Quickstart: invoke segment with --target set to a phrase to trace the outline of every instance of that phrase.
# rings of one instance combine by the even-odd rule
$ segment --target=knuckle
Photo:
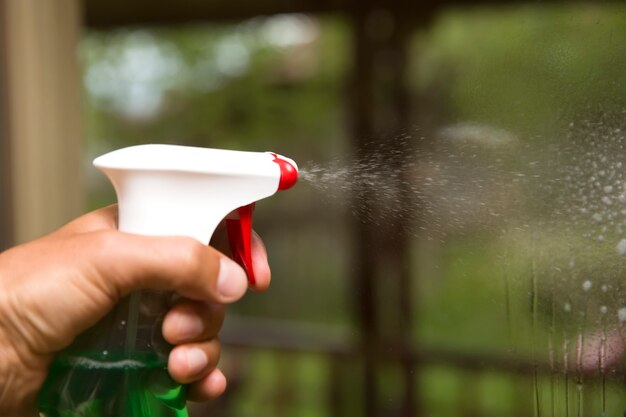
[[[78,247],[76,251],[82,253],[82,257],[84,262],[81,266],[81,278],[87,276],[91,278],[87,280],[81,280],[81,282],[91,284],[91,288],[96,290],[96,293],[103,294],[109,298],[109,302],[114,303],[122,297],[122,288],[117,284],[116,280],[124,276],[119,270],[110,267],[110,259],[114,259],[116,253],[120,246],[120,234],[115,230],[103,230],[75,236],[77,237],[73,244]]]
[[[212,366],[213,367],[217,366],[220,360],[221,354],[221,343],[217,337],[210,342],[210,351],[208,357],[210,358],[210,362]]]
[[[83,238],[98,248],[98,250],[104,253],[110,252],[116,249],[119,245],[119,233],[114,230],[103,230],[99,231],[93,232],[87,235],[81,235],[80,238]],[[87,248],[87,245],[82,246]]]
[[[217,335],[221,328],[223,324],[225,317],[225,308],[221,305],[214,306],[206,313],[208,322],[207,328],[211,330],[211,336]]]
[[[180,265],[184,272],[190,275],[198,275],[202,273],[206,263],[207,247],[196,241],[190,238],[175,238],[176,240],[175,245],[177,249],[180,260]]]

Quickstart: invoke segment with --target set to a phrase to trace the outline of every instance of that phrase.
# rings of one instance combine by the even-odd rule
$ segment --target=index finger
[[[267,290],[271,281],[271,272],[268,260],[267,250],[262,240],[258,234],[253,231],[252,234],[252,262],[255,275],[255,283],[250,285],[250,288],[255,291],[260,292]]]

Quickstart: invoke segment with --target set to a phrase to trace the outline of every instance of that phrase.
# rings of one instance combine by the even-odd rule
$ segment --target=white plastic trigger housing
[[[232,211],[272,195],[278,190],[281,179],[281,166],[275,161],[278,157],[292,164],[297,176],[297,165],[287,158],[264,152],[248,152],[159,144],[128,147],[111,152],[94,159],[94,164],[108,176],[116,190],[119,207],[119,229],[125,232],[157,236],[189,236],[207,245],[217,225]]]

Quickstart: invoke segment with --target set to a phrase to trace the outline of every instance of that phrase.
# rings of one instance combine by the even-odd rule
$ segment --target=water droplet
[[[569,313],[570,311],[571,313],[572,308],[570,303],[566,302],[567,303],[564,303],[563,307],[564,311]]]
[[[592,284],[591,280],[585,280],[582,285],[582,287],[584,291],[588,291],[592,288]]]
[[[108,355],[108,351],[106,350],[105,350],[102,352],[103,356],[107,356]]]
[[[609,311],[608,310],[607,306],[604,306],[604,305],[600,307],[600,312],[601,314],[605,314]]]
[[[621,239],[616,246],[616,251],[617,249],[618,254],[622,256],[626,254],[626,239]]]
[[[623,307],[618,310],[618,317],[621,322],[626,322],[626,307]]]
[[[603,191],[606,193],[611,193],[613,191],[613,187],[609,185],[603,188]]]
[[[602,292],[606,292],[604,293],[608,292],[609,288],[609,286],[605,284],[604,283],[601,287]]]
[[[606,196],[603,196],[605,197],[601,197],[603,198],[601,199],[604,204],[608,205],[612,205],[612,202],[610,197]]]
[[[602,221],[602,217],[603,218],[601,214],[599,213],[594,213],[592,217],[593,220],[597,222],[598,222]]]

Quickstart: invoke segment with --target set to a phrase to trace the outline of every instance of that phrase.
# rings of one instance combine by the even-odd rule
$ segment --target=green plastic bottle
[[[115,310],[93,328],[81,335],[70,347],[59,354],[51,365],[48,377],[39,395],[38,402],[40,413],[46,417],[189,417],[185,405],[185,386],[172,381],[167,370],[167,357],[171,347],[161,338],[162,315],[170,295],[152,291],[143,291],[132,294],[120,303]]]

